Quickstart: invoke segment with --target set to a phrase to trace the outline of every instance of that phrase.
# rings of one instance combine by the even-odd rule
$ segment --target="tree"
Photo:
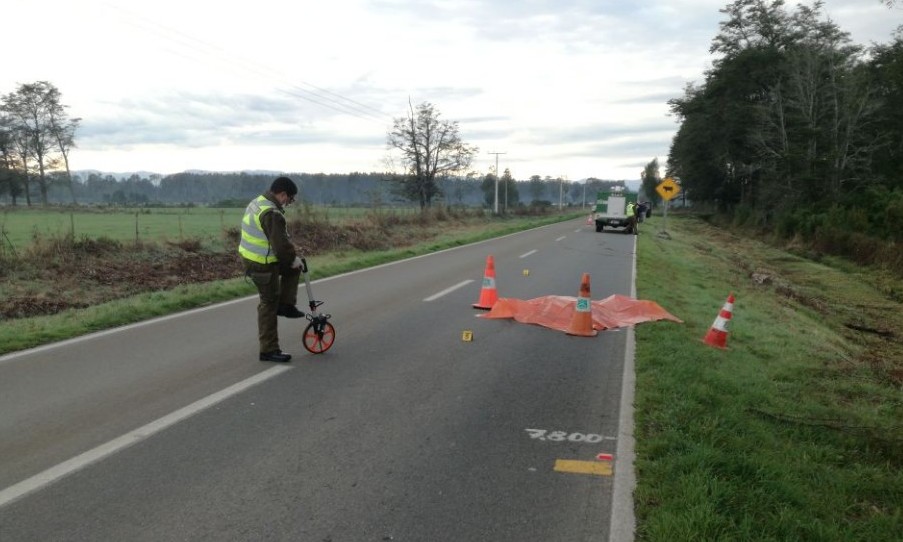
[[[495,201],[496,176],[492,173],[488,173],[484,178],[481,184],[481,190],[483,194],[485,203],[489,208],[493,208]]]
[[[75,133],[81,120],[80,118],[68,118],[64,108],[67,107],[58,103],[56,107],[50,108],[49,113],[50,129],[64,164],[67,183],[73,204],[77,203],[72,182],[72,176],[69,164],[69,153],[75,145],[74,139]]]
[[[528,185],[532,203],[535,203],[542,200],[542,195],[546,192],[546,188],[544,183],[542,179],[539,175],[532,175],[529,180],[529,185]]]
[[[11,196],[13,205],[16,205],[16,200],[19,194],[18,177],[16,166],[16,159],[14,139],[15,135],[12,126],[12,118],[0,109],[0,194],[7,193]]]
[[[510,170],[506,168],[499,180],[500,199],[502,203],[505,213],[507,213],[509,206],[516,206],[519,202],[519,195],[516,181],[512,177]]]
[[[736,0],[721,12],[727,15],[710,50],[721,55],[706,74],[704,85],[688,87],[683,98],[668,102],[681,123],[668,155],[668,174],[681,177],[685,193],[691,191],[694,201],[712,201],[724,210],[742,206],[744,218],[762,226],[780,227],[785,234],[801,226],[811,233],[828,219],[813,217],[833,209],[860,206],[871,223],[879,224],[882,210],[890,205],[892,186],[900,186],[903,133],[900,110],[903,103],[903,51],[898,34],[897,43],[887,47],[875,46],[869,59],[861,47],[851,44],[849,35],[822,14],[823,2],[817,0],[810,6],[798,5],[791,14],[783,10],[784,0]],[[869,193],[878,203],[864,204]]]
[[[903,189],[903,27],[896,32],[892,44],[875,47],[873,61],[869,67],[873,83],[878,93],[883,98],[879,101],[881,110],[877,113],[879,122],[872,132],[874,139],[885,143],[876,154],[874,169],[887,187]]]
[[[407,200],[419,202],[421,210],[430,207],[434,199],[442,194],[439,182],[443,177],[462,173],[469,167],[478,148],[463,142],[460,137],[458,123],[440,119],[440,114],[433,104],[425,102],[415,108],[409,103],[410,111],[407,116],[394,119],[392,128],[387,137],[388,148],[400,151],[404,173],[391,176],[389,180],[393,183],[395,193]]]
[[[60,152],[64,157],[68,167],[68,151],[74,144],[74,133],[79,120],[69,120],[60,101],[61,95],[58,89],[46,80],[33,83],[20,85],[16,92],[6,95],[0,108],[11,118],[15,151],[22,166],[26,185],[25,195],[27,203],[31,204],[28,182],[32,173],[36,173],[41,197],[42,204],[47,205],[48,179],[47,173],[57,166]]]
[[[654,158],[651,162],[647,163],[641,175],[641,191],[654,202],[660,199],[657,193],[656,188],[661,181],[658,159]]]

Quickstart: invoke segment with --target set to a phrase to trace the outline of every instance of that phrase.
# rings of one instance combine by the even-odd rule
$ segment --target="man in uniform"
[[[238,250],[243,262],[246,273],[257,287],[260,298],[258,306],[258,330],[260,353],[259,360],[284,363],[290,361],[291,355],[281,351],[278,335],[277,316],[292,318],[301,318],[305,314],[296,307],[298,286],[302,262],[288,234],[285,217],[285,207],[293,202],[298,191],[294,182],[286,176],[280,176],[273,181],[268,191],[251,201],[246,210],[241,225],[241,236]]]
[[[628,227],[628,233],[638,234],[637,213],[637,205],[635,202],[629,201],[626,206],[626,215],[628,219],[629,226]]]

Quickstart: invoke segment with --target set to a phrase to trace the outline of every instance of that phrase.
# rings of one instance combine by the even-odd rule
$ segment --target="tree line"
[[[787,10],[782,0],[736,0],[720,11],[726,15],[709,49],[715,57],[701,84],[688,85],[683,96],[668,103],[680,123],[668,154],[667,174],[680,179],[683,189],[694,202],[708,203],[729,214],[736,222],[756,225],[784,236],[827,237],[833,231],[833,240],[854,242],[856,238],[836,233],[844,229],[887,240],[903,241],[903,27],[898,28],[889,44],[874,44],[868,48],[852,43],[848,34],[824,15],[822,2]]]
[[[269,186],[276,173],[231,172],[187,172],[169,175],[151,174],[143,175],[136,173],[124,178],[97,172],[71,172],[71,183],[63,172],[52,172],[47,175],[46,202],[51,205],[67,205],[74,201],[81,205],[145,206],[164,205],[220,205],[243,206]],[[376,207],[419,204],[397,194],[397,188],[385,172],[353,172],[348,174],[302,173],[287,173],[300,187],[299,200],[311,205],[364,206]],[[579,183],[557,178],[535,176],[523,181],[513,179],[509,170],[505,170],[499,181],[500,213],[528,205],[540,206],[581,206],[585,196],[587,205],[593,205],[597,191],[616,185],[625,186],[624,181],[592,179]],[[443,205],[493,208],[496,178],[492,172],[481,176],[446,176],[436,181],[439,194],[435,200]],[[16,205],[10,194],[0,189],[0,200]]]

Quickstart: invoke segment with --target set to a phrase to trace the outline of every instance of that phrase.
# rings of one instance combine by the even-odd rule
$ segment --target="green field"
[[[60,237],[70,235],[76,238],[88,237],[93,239],[103,237],[120,241],[179,240],[185,238],[218,238],[226,227],[236,225],[241,217],[242,209],[196,208],[158,208],[134,210],[126,209],[80,210],[62,209],[57,210],[31,209],[4,209],[0,215],[0,230],[5,236],[4,243],[10,244],[18,250],[25,248],[36,238]]]
[[[0,213],[0,245],[20,251],[31,244],[37,238],[51,238],[71,235],[75,238],[87,237],[93,239],[104,237],[119,241],[147,241],[195,239],[210,240],[219,239],[226,228],[237,227],[243,213],[243,208],[178,207],[143,208],[138,209],[116,208],[67,208],[49,209],[4,207]],[[360,219],[369,213],[411,214],[419,211],[413,207],[382,208],[377,210],[362,208],[316,207],[291,206],[287,210],[288,218],[312,215],[322,220],[339,223]]]

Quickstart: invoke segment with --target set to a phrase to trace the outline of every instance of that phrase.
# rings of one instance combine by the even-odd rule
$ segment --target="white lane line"
[[[292,368],[293,367],[280,364],[208,396],[119,437],[50,468],[27,479],[0,491],[0,508],[29,493],[38,490],[93,463],[97,462],[218,403],[249,388]]]
[[[471,279],[460,282],[457,284],[439,292],[429,297],[423,299],[424,302],[428,302],[433,301],[456,290],[473,282],[475,282]]]
[[[562,237],[558,237],[555,241],[557,242],[565,239],[567,237],[565,236],[560,236]],[[581,230],[577,230],[578,233]]]
[[[538,252],[539,251],[535,249],[533,250],[532,250],[519,256],[519,258],[525,258],[529,256]]]

